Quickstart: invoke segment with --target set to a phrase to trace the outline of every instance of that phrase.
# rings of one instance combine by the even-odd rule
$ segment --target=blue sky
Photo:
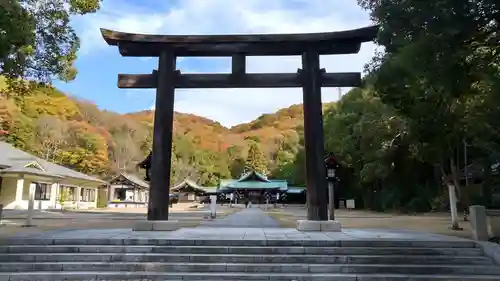
[[[95,14],[75,17],[72,23],[81,40],[81,47],[76,65],[79,72],[76,80],[70,83],[55,82],[56,86],[67,93],[96,103],[100,108],[123,113],[151,109],[154,104],[155,92],[150,90],[117,89],[117,73],[149,73],[157,67],[157,58],[125,58],[120,56],[116,47],[108,46],[101,37],[99,27],[128,32],[160,34],[296,33],[333,31],[363,27],[371,24],[367,13],[357,6],[356,0],[177,0],[105,0],[101,10]],[[217,121],[226,126],[250,121],[264,113],[269,113],[290,105],[301,103],[301,89],[199,89],[195,90],[176,90],[175,111],[197,114]],[[373,57],[376,46],[371,43],[364,43],[359,54],[339,56],[321,56],[321,66],[332,72],[362,71],[365,64]],[[247,60],[247,72],[295,72],[300,66],[299,57],[252,57]],[[179,58],[177,67],[184,73],[230,72],[230,58]],[[337,100],[337,90],[323,88],[323,102]]]

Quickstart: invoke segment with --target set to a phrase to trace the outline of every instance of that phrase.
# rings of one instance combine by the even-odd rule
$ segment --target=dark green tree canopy
[[[4,0],[0,6],[0,74],[13,78],[28,78],[43,82],[50,82],[53,77],[65,81],[74,80],[77,71],[73,66],[80,43],[78,38],[70,24],[70,16],[77,14],[81,15],[97,11],[100,7],[101,0]]]

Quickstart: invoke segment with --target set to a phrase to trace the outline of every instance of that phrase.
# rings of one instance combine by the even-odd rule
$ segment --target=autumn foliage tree
[[[258,144],[256,142],[252,142],[249,147],[246,160],[245,163],[245,170],[248,171],[253,171],[258,172],[264,174],[268,174],[266,160],[263,155]]]

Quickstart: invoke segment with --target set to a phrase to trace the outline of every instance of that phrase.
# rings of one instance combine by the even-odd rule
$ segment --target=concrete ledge
[[[491,230],[492,237],[500,237],[500,210],[495,210],[487,209],[483,206],[478,205],[474,205],[469,207],[470,213],[470,218],[472,229],[473,239],[480,241],[485,241],[489,240],[488,225]]]
[[[500,245],[495,243],[483,241],[477,241],[476,244],[477,245],[482,249],[485,255],[489,257],[498,265],[500,265]]]
[[[147,221],[140,221],[135,224],[133,228],[133,231],[174,231],[180,228],[179,222],[177,220],[159,221],[149,221],[145,220]]]
[[[489,237],[488,228],[488,224],[487,220],[486,209],[484,206],[477,205],[473,205],[469,207],[469,211],[470,215],[469,216],[472,229],[472,235],[474,240],[481,241],[488,241]]]
[[[298,220],[297,223],[297,227],[296,225],[297,230],[305,232],[319,231],[330,232],[340,232],[341,230],[341,225],[339,222],[335,221],[322,221],[302,220]]]

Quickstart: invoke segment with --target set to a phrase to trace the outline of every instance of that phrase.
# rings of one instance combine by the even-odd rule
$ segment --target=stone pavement
[[[125,208],[118,208],[121,210],[101,210],[55,211],[35,211],[34,216],[34,223],[37,227],[22,227],[25,223],[27,214],[27,210],[5,210],[3,218],[0,225],[0,237],[9,237],[21,233],[30,234],[57,230],[62,231],[82,229],[132,229],[138,221],[142,221],[146,219],[145,211],[141,213],[128,212]],[[201,221],[205,221],[209,213],[208,208],[205,207],[187,211],[172,211],[169,215],[171,220],[178,220],[181,227],[195,227],[199,225]],[[218,217],[223,217],[240,209],[237,208],[218,207],[217,211]]]
[[[128,219],[141,219],[146,217],[147,212],[147,208],[106,208],[108,209],[98,208],[100,209],[78,210],[35,210],[33,218],[36,219],[69,219],[92,218]],[[179,207],[169,209],[169,215],[173,217],[173,219],[177,219],[177,217],[202,217],[210,213],[209,207],[204,205],[197,208],[190,208],[182,209]],[[28,210],[12,210],[8,209],[3,211],[3,219],[20,220],[26,219]],[[217,214],[231,213],[235,210],[227,207],[217,205]]]
[[[391,239],[437,241],[462,239],[450,236],[406,230],[386,229],[344,229],[340,232],[301,232],[294,228],[280,228],[279,222],[267,214],[260,208],[255,207],[242,210],[227,216],[210,221],[204,221],[196,228],[183,228],[170,232],[136,232],[126,227],[112,227],[95,229],[78,229],[72,228],[50,230],[33,233],[23,233],[15,234],[10,237],[41,238],[59,238],[64,239],[68,238],[83,239],[87,238],[98,239],[209,239],[262,240],[274,239],[283,240],[342,240],[365,239]]]
[[[449,213],[425,213],[413,214],[385,213],[375,212],[364,210],[354,210],[350,211],[345,209],[335,210],[335,220],[341,223],[344,229],[349,228],[360,229],[358,228],[397,229],[402,229],[420,232],[424,232],[455,236],[465,238],[472,238],[470,222],[466,222],[460,221],[460,226],[464,229],[460,231],[450,229],[451,223]],[[297,220],[306,218],[306,209],[303,207],[289,205],[288,207],[280,209],[272,209],[268,211],[268,214],[277,219],[280,223],[282,227],[295,227]]]
[[[133,231],[130,229],[97,229],[75,230],[57,230],[38,233],[13,235],[11,238],[47,239],[66,239],[91,240],[102,239],[109,240],[132,239],[146,240],[150,239],[167,240],[171,239],[175,240],[180,239],[205,240],[249,240],[256,241],[279,240],[308,241],[342,241],[363,240],[392,241],[396,240],[411,241],[471,241],[464,239],[455,237],[426,233],[420,233],[412,231],[379,229],[345,229],[341,232],[302,232],[296,229],[290,228],[258,228],[252,227],[248,228],[242,227],[238,228],[230,227],[200,227],[191,228],[182,228],[178,230],[169,232],[155,231]]]
[[[220,227],[255,228],[277,228],[281,226],[278,221],[267,214],[264,211],[257,207],[253,208],[245,208],[238,212],[232,214],[223,218],[212,220],[214,221],[205,221],[200,224],[200,227]]]

